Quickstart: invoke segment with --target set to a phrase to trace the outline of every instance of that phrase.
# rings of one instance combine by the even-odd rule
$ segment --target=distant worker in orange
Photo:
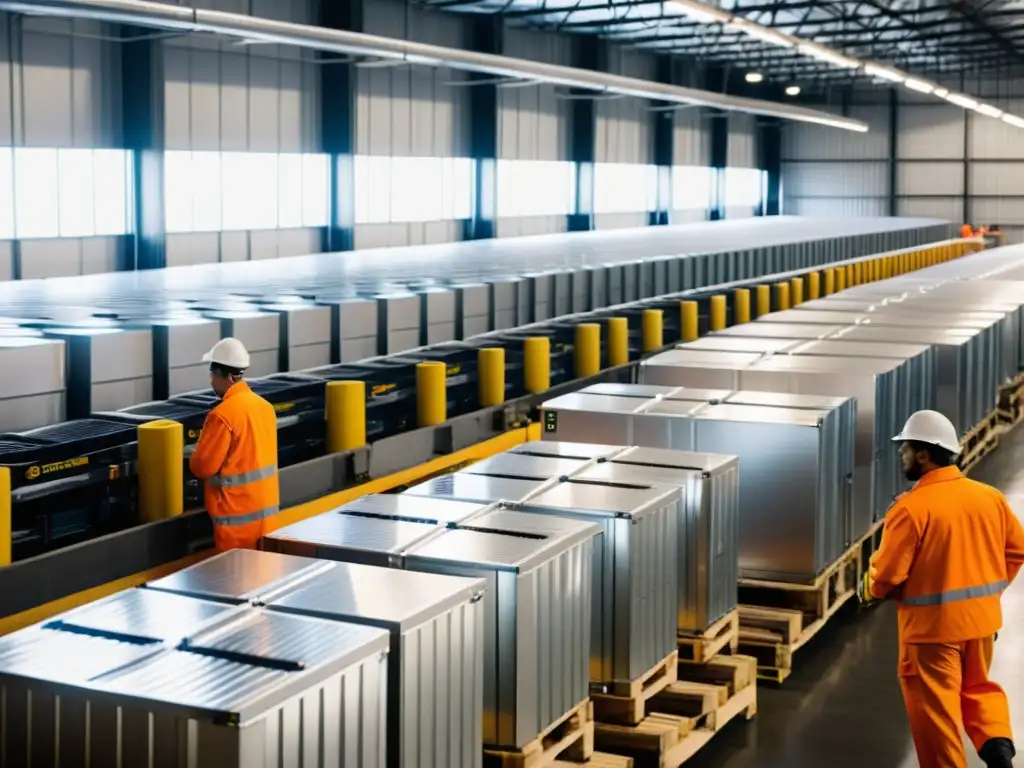
[[[962,225],[960,233],[962,238],[970,238],[974,237],[974,231],[972,225],[968,224]]]
[[[905,477],[917,483],[897,500],[887,514],[882,541],[861,586],[862,600],[893,598],[899,602],[899,676],[920,768],[967,768],[961,725],[988,768],[1011,768],[1015,753],[1007,698],[1000,686],[988,678],[995,638],[1002,625],[1000,596],[1024,564],[1024,530],[999,490],[964,477],[952,460],[960,450],[957,432],[949,419],[933,410],[914,413],[894,441],[901,442],[900,455]]]
[[[277,461],[277,422],[273,406],[250,389],[242,377],[250,362],[249,354],[241,342],[233,338],[225,338],[218,342],[202,359],[210,364],[211,385],[222,401],[208,414],[190,462],[191,472],[204,482],[205,505],[213,523],[215,544],[218,551],[238,548],[255,549],[263,535],[275,530],[275,519],[279,511],[279,491]]]

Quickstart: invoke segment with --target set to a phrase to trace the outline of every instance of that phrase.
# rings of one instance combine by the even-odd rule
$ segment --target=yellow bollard
[[[326,386],[325,405],[327,445],[327,452],[332,454],[356,449],[366,444],[366,390],[365,383],[361,381],[329,381]]]
[[[838,267],[836,274],[836,292],[840,292],[846,289],[848,269],[847,267]]]
[[[785,282],[780,282],[775,285],[775,303],[777,311],[784,311],[790,309],[790,284]]]
[[[751,308],[750,293],[749,289],[736,289],[734,292],[734,324],[741,324],[750,322],[751,318]]]
[[[608,364],[613,367],[627,364],[629,360],[629,346],[628,319],[624,317],[613,317],[608,319],[607,325],[608,333]]]
[[[156,420],[138,426],[138,491],[140,518],[147,523],[182,515],[183,510],[183,460],[184,448],[182,423],[168,420]]]
[[[820,288],[821,276],[819,272],[815,271],[807,274],[808,286],[808,300],[817,300],[821,297]]]
[[[527,392],[533,394],[539,393],[550,389],[550,339],[545,336],[525,338],[523,348],[524,372],[524,387]]]
[[[857,262],[854,266],[854,285],[861,285],[865,283],[864,266],[864,262]]]
[[[10,471],[9,467],[0,467],[0,566],[9,565],[12,561],[12,523]]]
[[[709,327],[711,331],[719,331],[727,328],[727,315],[726,300],[724,295],[715,295],[710,298],[710,320]]]
[[[757,316],[760,317],[771,313],[771,297],[770,286],[766,285],[758,285],[756,288],[756,302]]]
[[[491,347],[478,350],[478,384],[479,400],[481,407],[490,407],[502,404],[505,400],[505,349],[500,347]]]
[[[575,374],[578,379],[596,375],[600,370],[600,325],[595,323],[580,323],[575,329]]]
[[[417,418],[419,427],[433,426],[443,423],[447,419],[446,365],[439,361],[424,361],[417,364],[416,369]]]
[[[680,317],[681,339],[684,343],[696,340],[699,334],[698,315],[698,304],[694,301],[681,301],[680,305],[681,319]]]
[[[662,310],[656,309],[648,309],[643,311],[642,320],[642,331],[643,351],[646,353],[656,351],[664,346],[663,314]]]
[[[803,303],[803,294],[804,282],[802,277],[793,277],[790,281],[791,306],[797,306]]]
[[[846,265],[846,281],[845,285],[848,287],[852,287],[856,285],[855,278],[855,271],[853,265]]]
[[[833,268],[829,268],[825,270],[824,291],[824,295],[828,296],[832,294],[837,290],[836,283],[837,270]]]

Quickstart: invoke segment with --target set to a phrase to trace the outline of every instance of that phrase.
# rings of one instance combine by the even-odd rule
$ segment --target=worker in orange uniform
[[[221,401],[207,416],[190,463],[191,472],[204,482],[205,505],[213,523],[216,548],[220,551],[237,548],[255,549],[261,537],[275,529],[275,520],[279,510],[279,489],[277,463],[277,423],[273,406],[250,389],[242,377],[250,362],[249,354],[241,342],[233,338],[225,338],[218,342],[202,359],[210,364],[211,385]]]
[[[972,225],[968,224],[962,225],[960,233],[962,238],[970,238],[974,237],[974,231]]]
[[[1011,768],[1014,749],[1007,698],[998,684],[987,679],[996,635],[1002,624],[1000,596],[1024,564],[1024,530],[999,490],[964,477],[952,460],[960,450],[957,432],[949,420],[935,411],[920,411],[912,415],[894,441],[901,442],[900,455],[905,477],[917,483],[894,503],[888,512],[880,546],[861,585],[862,600],[891,598],[899,601],[899,675],[920,768],[967,768],[960,728],[961,724],[984,762],[991,768]]]

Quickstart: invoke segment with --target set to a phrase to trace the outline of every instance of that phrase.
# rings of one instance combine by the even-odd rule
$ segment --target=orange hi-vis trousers
[[[913,739],[921,768],[967,768],[967,763],[960,730],[961,723],[977,751],[991,738],[1012,739],[1008,702],[1002,687],[988,679],[993,650],[993,637],[959,643],[947,644],[900,644],[899,674]]]

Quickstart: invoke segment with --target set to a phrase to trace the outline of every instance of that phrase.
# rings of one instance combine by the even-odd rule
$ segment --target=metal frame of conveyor
[[[376,441],[357,448],[316,458],[280,469],[281,509],[290,522],[328,509],[343,502],[330,498],[350,489],[355,495],[392,490],[486,456],[486,445],[519,430],[523,441],[541,402],[599,382],[634,382],[640,360],[665,348],[650,348],[644,335],[643,350],[620,363],[610,364],[606,350],[594,354],[600,361],[599,369],[539,392]],[[0,567],[0,634],[35,620],[36,614],[88,590],[125,580],[208,550],[212,542],[212,528],[205,511],[195,510],[156,522],[147,523]],[[641,310],[648,308],[681,307],[680,302],[696,302],[699,333],[725,322],[722,302],[711,299],[740,289],[785,284],[814,274],[821,279],[826,272],[847,271],[853,281],[863,266],[864,280],[888,277],[881,264],[905,264],[905,272],[917,268],[908,256],[925,250],[947,248],[963,241],[950,240],[820,265],[799,270],[698,289],[516,328],[524,336],[554,324],[579,324],[618,316],[629,318],[630,332],[641,330]],[[664,328],[669,347],[679,342],[684,330],[685,319],[670,334],[668,324]],[[5,560],[10,563],[10,504],[6,505],[8,552]],[[5,469],[0,474],[0,494],[10,479]],[[506,444],[489,449],[494,454],[510,447]],[[831,291],[841,290],[845,283],[837,281]],[[0,540],[5,525],[0,513]],[[0,541],[0,564],[4,555]]]

